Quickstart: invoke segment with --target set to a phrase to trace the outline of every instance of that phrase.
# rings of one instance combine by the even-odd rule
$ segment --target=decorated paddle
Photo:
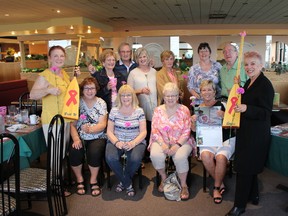
[[[230,91],[225,112],[222,127],[225,128],[239,128],[240,126],[240,112],[235,112],[234,108],[235,108],[236,105],[241,103],[241,94],[243,94],[243,89],[241,88],[240,87],[238,83],[237,84],[235,83]],[[246,36],[246,32],[244,31],[240,33],[241,38],[240,49],[239,48],[238,62],[236,74],[236,77],[239,77],[241,68],[242,59],[243,53],[244,37]]]
[[[62,116],[65,118],[74,120],[78,120],[79,116],[79,87],[78,82],[76,76],[77,76],[76,72],[74,72],[74,76],[67,89],[66,96],[65,94],[64,100],[64,104],[62,112]],[[82,37],[84,36],[78,35],[79,39],[78,44],[77,57],[76,55],[75,67],[78,67],[80,52]]]

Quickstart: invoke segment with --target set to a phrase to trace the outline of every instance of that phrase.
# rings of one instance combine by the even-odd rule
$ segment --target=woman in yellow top
[[[158,71],[156,76],[157,88],[158,105],[162,104],[163,102],[163,88],[166,83],[171,82],[176,84],[180,90],[180,100],[182,100],[184,96],[183,91],[180,84],[180,73],[177,73],[175,68],[173,68],[175,57],[174,53],[172,51],[166,50],[162,52],[160,56],[163,67]]]
[[[63,107],[64,103],[64,99],[70,80],[69,76],[62,68],[64,64],[66,55],[64,47],[58,46],[52,46],[49,50],[48,55],[48,59],[51,67],[47,69],[40,73],[33,86],[30,92],[30,98],[36,100],[42,99],[42,110],[41,119],[43,130],[47,144],[48,127],[51,120],[56,114],[61,114]],[[65,118],[64,144],[69,140],[70,133],[69,132],[70,128],[68,122],[72,121]],[[78,75],[80,72],[78,66],[75,71]]]

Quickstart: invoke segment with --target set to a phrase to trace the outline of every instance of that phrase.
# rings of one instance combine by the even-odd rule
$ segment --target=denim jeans
[[[121,161],[121,156],[123,155],[124,151],[124,150],[119,149],[110,142],[108,140],[107,144],[105,157],[108,164],[111,169],[115,174],[120,182],[122,183],[125,188],[128,188],[132,183],[132,179],[136,171],[138,170],[142,160],[146,146],[145,144],[141,143],[137,145],[131,150],[125,153],[127,154],[125,170],[124,168],[123,170],[123,165]]]

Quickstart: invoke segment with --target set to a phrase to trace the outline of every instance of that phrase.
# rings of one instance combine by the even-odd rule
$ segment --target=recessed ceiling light
[[[38,34],[38,32],[36,28],[34,32],[36,34]]]
[[[3,15],[7,17],[11,15],[8,14]]]
[[[61,13],[61,11],[59,10],[55,11],[58,13]]]
[[[72,24],[70,27],[70,30],[73,30],[74,28]]]
[[[11,34],[14,35],[15,35],[15,31],[12,31]]]

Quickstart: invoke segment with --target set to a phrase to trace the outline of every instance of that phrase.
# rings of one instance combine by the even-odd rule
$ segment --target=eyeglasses
[[[174,98],[178,97],[178,93],[177,95],[165,95],[164,98]]]
[[[121,96],[122,98],[127,97],[132,97],[132,94],[121,94]]]
[[[120,51],[120,53],[130,53],[132,51]]]
[[[83,90],[88,91],[93,91],[97,89],[92,87],[91,88],[87,87],[86,87],[84,88],[83,89]]]

